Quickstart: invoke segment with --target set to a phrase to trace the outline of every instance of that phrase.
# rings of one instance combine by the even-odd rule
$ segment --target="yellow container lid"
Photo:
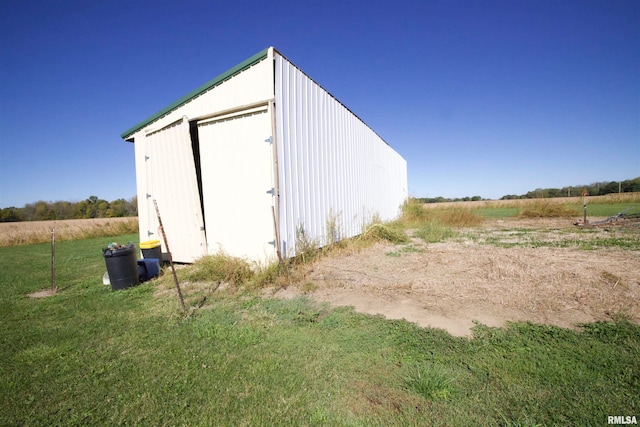
[[[148,240],[150,241],[140,242],[140,248],[143,249],[152,249],[157,247],[161,245],[160,240]]]

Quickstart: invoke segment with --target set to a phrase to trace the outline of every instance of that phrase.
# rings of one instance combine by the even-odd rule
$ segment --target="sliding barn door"
[[[179,262],[191,262],[206,254],[206,241],[204,227],[188,121],[186,117],[165,127],[146,134],[141,141],[135,140],[138,177],[138,197],[141,240],[163,240],[158,228],[158,222],[153,200],[157,200],[173,260]],[[167,251],[163,242],[163,252]]]
[[[275,246],[273,210],[274,202],[274,184],[273,147],[271,143],[271,116],[267,106],[242,111],[198,123],[200,146],[204,209],[209,254],[221,252],[234,256],[260,261],[269,261],[275,258]]]

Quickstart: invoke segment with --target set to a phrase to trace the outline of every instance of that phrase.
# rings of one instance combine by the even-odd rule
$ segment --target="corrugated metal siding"
[[[307,239],[323,245],[336,238],[358,236],[376,213],[383,220],[391,220],[399,214],[401,205],[407,197],[407,184],[406,161],[356,116],[317,84],[282,56],[275,53],[275,92],[278,164],[280,198],[279,221],[283,255],[295,256],[296,233],[304,229]],[[330,222],[335,223],[339,235],[329,236]]]
[[[271,117],[266,106],[240,112],[232,116],[198,123],[200,146],[205,218],[209,254],[214,254],[222,251],[230,255],[258,261],[273,261],[275,257],[275,243],[272,207],[274,203],[274,195],[267,192],[274,187],[273,152],[272,146],[264,140],[271,138]]]
[[[186,117],[166,127],[138,138],[135,143],[136,151],[136,164],[138,187],[138,203],[141,240],[163,239],[158,231],[158,221],[152,199],[157,201],[173,259],[178,262],[191,262],[205,254],[206,244],[192,148],[189,132],[189,124]],[[163,252],[167,249],[163,245]]]

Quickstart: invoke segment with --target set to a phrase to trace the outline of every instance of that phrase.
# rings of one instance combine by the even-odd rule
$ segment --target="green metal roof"
[[[199,87],[153,115],[123,132],[120,136],[125,140],[137,131],[190,101],[192,99],[207,91],[213,87],[218,85],[227,79],[267,57],[268,48],[254,55]]]

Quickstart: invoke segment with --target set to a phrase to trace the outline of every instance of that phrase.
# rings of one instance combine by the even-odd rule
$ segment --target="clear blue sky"
[[[640,176],[640,0],[580,0],[294,1],[52,1],[4,0],[0,6],[0,207],[19,206],[36,201],[81,200],[93,195],[109,200],[135,196],[134,146],[119,139],[121,133],[227,69],[270,45],[275,47],[351,109],[408,160],[409,195],[420,197],[457,197],[478,195],[490,199],[540,188],[628,179]]]

